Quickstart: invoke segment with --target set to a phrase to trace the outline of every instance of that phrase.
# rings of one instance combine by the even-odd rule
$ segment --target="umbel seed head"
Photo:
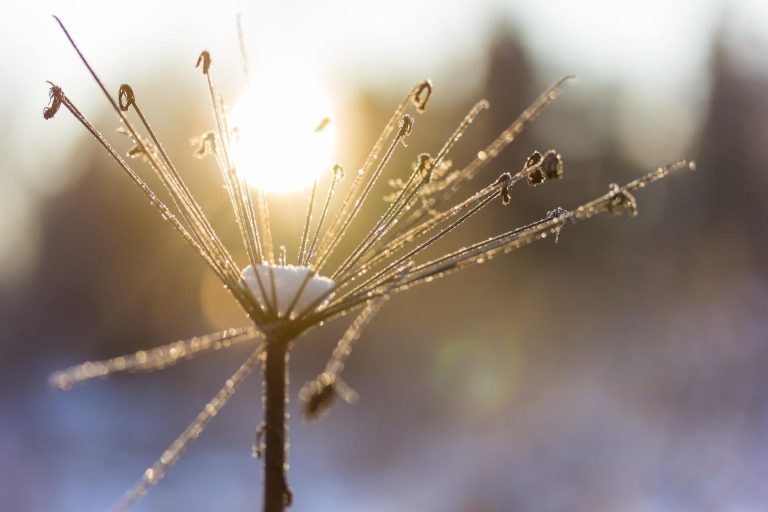
[[[239,134],[230,127],[225,101],[217,94],[211,74],[211,55],[204,50],[196,61],[206,81],[216,127],[196,141],[198,158],[208,154],[215,157],[248,260],[244,267],[227,248],[152,129],[131,86],[122,85],[116,99],[94,71],[59,19],[55,19],[113,108],[123,130],[135,147],[128,152],[151,170],[171,200],[168,205],[108,140],[94,127],[58,86],[52,84],[44,117],[50,120],[62,106],[92,135],[171,226],[204,261],[253,323],[246,328],[231,329],[99,362],[86,362],[53,375],[52,382],[59,389],[119,372],[146,371],[164,368],[193,355],[250,340],[258,345],[185,430],[116,505],[114,511],[124,511],[158,482],[260,363],[264,363],[265,385],[265,471],[277,485],[265,485],[285,506],[291,503],[286,476],[285,448],[285,385],[287,370],[274,379],[266,378],[270,361],[277,361],[297,338],[307,331],[352,312],[358,312],[336,345],[323,372],[301,390],[306,419],[321,417],[336,398],[352,402],[357,395],[340,379],[347,359],[363,332],[389,296],[476,265],[554,234],[556,239],[566,222],[584,221],[602,213],[637,212],[632,192],[691,164],[687,160],[659,168],[623,186],[612,185],[609,192],[573,210],[555,208],[546,217],[436,257],[427,257],[425,252],[499,197],[507,205],[514,184],[527,179],[531,186],[562,177],[563,161],[556,151],[532,152],[519,172],[507,173],[460,202],[451,201],[461,186],[471,181],[547,107],[574,77],[565,77],[550,87],[463,168],[453,169],[446,156],[481,112],[489,107],[486,101],[477,102],[437,152],[420,155],[409,177],[393,181],[399,189],[380,218],[334,269],[327,268],[342,239],[355,231],[349,225],[366,217],[361,210],[396,150],[405,144],[415,125],[408,109],[422,114],[433,91],[429,80],[418,83],[399,104],[340,201],[334,201],[334,191],[342,184],[343,170],[336,164],[324,180],[316,179],[309,196],[307,212],[294,263],[289,263],[284,246],[272,237],[284,234],[273,230],[266,191],[251,188],[235,166],[229,150]],[[326,199],[312,222],[319,182],[325,180]],[[329,121],[323,117],[313,133],[323,130]]]

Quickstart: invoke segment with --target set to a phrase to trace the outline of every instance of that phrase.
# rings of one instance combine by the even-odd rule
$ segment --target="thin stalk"
[[[464,201],[432,217],[418,225],[398,235],[386,243],[377,243],[367,257],[363,259],[359,266],[350,270],[350,272],[341,277],[339,281],[346,280],[351,273],[356,275],[373,267],[388,258],[398,250],[431,231],[442,223],[447,221],[471,207],[489,195],[497,192],[502,185],[497,181],[483,189]]]
[[[504,174],[488,186],[464,201],[419,223],[414,226],[397,232],[393,238],[382,236],[375,242],[369,252],[368,257],[364,258],[359,266],[352,270],[356,274],[363,273],[401,248],[405,245],[410,243],[432,230],[441,223],[455,216],[485,198],[490,193],[501,193],[504,205],[509,198],[503,199],[514,185],[537,168],[537,163],[526,162],[525,166],[510,179],[506,179]],[[350,277],[349,273],[339,280],[343,281]]]
[[[264,449],[264,512],[282,512],[291,504],[292,496],[287,481],[287,418],[286,407],[288,399],[287,392],[288,373],[287,369],[288,351],[291,340],[274,334],[268,339],[264,366],[263,407],[265,412]]]
[[[152,205],[158,209],[163,219],[169,221],[174,227],[200,255],[232,293],[237,297],[237,284],[231,277],[232,269],[226,267],[228,262],[216,260],[212,254],[199,244],[198,239],[194,236],[190,232],[158,197],[153,193],[149,187],[138,175],[120,156],[101,134],[82,114],[62,91],[60,101],[70,112],[102,146],[119,166],[128,174],[131,179],[149,199]]]
[[[408,105],[411,101],[415,106],[418,113],[423,113],[431,96],[432,86],[430,80],[425,80],[414,86],[398,106],[393,113],[356,176],[336,215],[331,222],[328,230],[321,241],[319,247],[318,254],[326,254],[328,245],[335,237],[343,221],[349,213],[348,207],[353,204],[353,198],[357,195],[364,176],[370,173],[379,158],[387,139],[396,128],[402,117],[405,113]],[[317,262],[313,260],[313,267],[318,268]]]
[[[231,145],[223,100],[217,98],[210,71],[211,61],[210,53],[204,49],[198,58],[196,66],[201,68],[206,80],[219,139],[222,153],[222,160],[221,173],[229,192],[236,219],[240,228],[242,238],[252,265],[263,258],[264,249],[259,246],[260,239],[257,227],[253,223],[253,212],[248,210],[247,190],[243,191],[241,180],[236,171],[235,166],[228,149]]]
[[[304,259],[300,262],[300,266],[305,266],[310,265],[310,263],[314,257],[316,247],[328,210],[332,198],[335,190],[336,184],[340,181],[343,174],[342,168],[337,163],[333,168],[331,180],[325,202],[312,240],[307,249]]]
[[[243,74],[247,86],[249,89],[251,84],[250,79],[249,60],[247,55],[242,24],[242,15],[238,13],[236,20],[240,55]]]
[[[344,219],[341,224],[341,227],[331,242],[324,250],[324,252],[317,263],[316,269],[320,269],[337,246],[340,240],[347,231],[348,226],[355,219],[367,197],[392,156],[399,143],[405,145],[405,139],[411,132],[413,124],[413,118],[406,114],[401,118],[397,135],[393,138],[390,144],[359,196],[355,200],[351,212]]]
[[[258,362],[263,359],[264,344],[257,347],[254,351],[244,362],[226,381],[224,385],[205,406],[188,426],[171,444],[153,464],[145,470],[141,478],[132,488],[128,490],[120,500],[110,511],[114,512],[124,512],[139,499],[146,494],[150,487],[158,483],[166,473],[178,460],[192,442],[200,436],[208,424],[219,412],[233,395]]]
[[[311,191],[304,228],[301,235],[297,265],[301,266],[306,254],[307,246],[315,199],[318,184],[318,180],[314,180]]]
[[[197,235],[200,245],[211,246],[210,251],[219,258],[228,260],[231,267],[237,268],[235,262],[221,243],[210,223],[166,152],[137,102],[132,88],[124,83],[120,88],[118,103],[121,109],[126,112],[132,107],[149,135],[162,161],[157,162],[150,153],[150,148],[132,131],[135,141],[150,161],[153,168],[174,201],[179,211],[189,226],[195,228],[191,231]],[[249,249],[247,243],[245,249]]]
[[[451,224],[447,226],[424,242],[420,244],[380,270],[349,292],[349,295],[353,295],[360,290],[365,289],[372,283],[385,276],[401,266],[414,256],[427,248],[451,232],[464,222],[491,202],[502,192],[496,191],[479,202]],[[349,281],[353,276],[344,281],[337,283],[339,287]]]
[[[69,42],[92,77],[107,99],[122,123],[130,133],[133,138],[142,148],[153,168],[162,180],[162,174],[154,157],[144,144],[133,126],[90,64],[60,19],[54,15],[53,17],[65,35]],[[202,233],[195,233],[193,236],[197,239],[196,241],[201,250],[207,250],[207,248],[201,245],[200,241],[202,237]],[[237,282],[237,271],[228,276],[232,281]],[[217,260],[210,252],[206,260],[215,262]],[[221,248],[224,252],[226,257],[231,261],[231,257],[222,246]],[[102,138],[100,134],[91,132],[97,139]],[[81,123],[85,120],[84,116],[78,113],[81,118]],[[233,284],[225,281],[229,288]],[[196,226],[192,225],[190,227],[194,230]],[[69,109],[75,114],[72,108]]]
[[[467,165],[455,174],[454,178],[450,180],[445,180],[442,187],[429,197],[423,206],[412,212],[405,224],[406,229],[412,227],[432,209],[449,200],[460,188],[464,183],[472,179],[493,160],[509,145],[542,113],[545,108],[555,101],[564,88],[575,80],[575,76],[569,75],[562,78],[545,91],[484,149],[478,152],[476,157]]]
[[[261,225],[260,229],[263,234],[263,251],[268,262],[268,263],[274,264],[274,259],[273,238],[271,228],[271,221],[269,215],[269,210],[266,195],[263,190],[259,189],[256,192],[256,205],[259,217],[259,221]]]
[[[332,277],[336,278],[347,271],[369,250],[376,240],[381,239],[391,227],[397,223],[400,215],[411,207],[415,195],[430,181],[432,171],[440,166],[448,153],[479,114],[490,106],[486,100],[481,100],[474,105],[442,147],[434,159],[428,155],[424,155],[419,164],[414,169],[408,180],[389,208],[366,237],[346,260],[342,264]],[[421,180],[416,179],[421,175]]]
[[[634,180],[621,187],[612,183],[609,192],[570,211],[559,209],[554,210],[545,217],[528,225],[517,228],[411,268],[404,278],[383,276],[378,282],[368,284],[362,289],[356,289],[346,294],[321,311],[309,314],[301,320],[308,324],[327,321],[342,313],[346,313],[383,294],[377,290],[395,280],[400,281],[390,290],[394,293],[443,277],[456,271],[486,262],[500,254],[504,254],[550,236],[556,237],[567,223],[575,223],[587,220],[597,215],[607,213],[615,215],[625,210],[631,216],[637,215],[637,207],[632,192],[641,189],[654,182],[664,178],[669,174],[684,169],[695,170],[695,162],[682,160],[670,165],[661,167]]]
[[[229,329],[215,333],[199,336],[184,340],[180,340],[161,346],[137,352],[100,361],[90,361],[50,374],[49,383],[57,389],[67,390],[76,385],[97,378],[101,378],[121,372],[131,372],[159,370],[173,365],[183,359],[189,359],[200,353],[229,347],[235,344],[251,340],[255,338],[262,339],[263,335],[258,329],[251,327],[245,328]]]

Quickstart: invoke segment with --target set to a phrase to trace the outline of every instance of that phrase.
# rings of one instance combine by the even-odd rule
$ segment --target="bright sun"
[[[253,84],[248,92],[235,106],[230,115],[231,126],[238,128],[232,143],[233,158],[238,171],[243,174],[250,185],[272,193],[288,193],[309,187],[318,176],[329,167],[335,143],[335,135],[332,124],[327,124],[330,117],[330,106],[318,83],[307,76],[301,76],[295,70],[265,74]]]

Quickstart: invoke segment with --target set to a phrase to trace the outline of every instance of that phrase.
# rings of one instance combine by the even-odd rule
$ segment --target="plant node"
[[[628,191],[620,187],[615,183],[609,184],[609,195],[610,199],[607,208],[609,213],[613,215],[620,215],[622,208],[626,210],[630,217],[634,217],[637,216],[638,212],[637,202],[634,196]]]

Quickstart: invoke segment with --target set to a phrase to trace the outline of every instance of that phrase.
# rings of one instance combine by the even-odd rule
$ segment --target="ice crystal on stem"
[[[434,89],[428,80],[415,85],[395,110],[335,209],[330,205],[342,186],[344,171],[335,164],[326,177],[313,183],[295,258],[288,256],[283,245],[276,256],[273,237],[285,238],[286,233],[273,233],[266,191],[249,187],[233,160],[232,141],[237,135],[212,78],[213,58],[204,50],[196,61],[204,77],[215,126],[199,139],[195,157],[213,157],[221,175],[248,260],[238,264],[222,241],[151,127],[131,85],[120,85],[115,99],[95,72],[59,19],[55,19],[117,115],[121,131],[131,139],[130,157],[138,157],[158,177],[168,201],[162,199],[80,111],[59,85],[50,84],[50,105],[43,110],[44,119],[52,119],[63,107],[90,133],[161,214],[207,264],[251,320],[252,325],[197,337],[103,361],[84,363],[51,375],[50,384],[61,389],[118,372],[148,371],[163,368],[196,354],[250,341],[255,345],[251,354],[184,431],[115,506],[115,510],[125,510],[157,483],[223,406],[257,364],[262,364],[264,421],[258,432],[253,452],[264,459],[264,511],[281,511],[292,502],[287,480],[286,384],[288,351],[301,334],[329,320],[360,309],[317,379],[305,385],[301,393],[307,420],[323,415],[336,395],[349,402],[356,396],[341,378],[345,363],[360,335],[390,295],[489,260],[550,235],[556,239],[566,224],[581,222],[601,213],[637,215],[634,192],[678,169],[693,169],[692,162],[682,161],[658,169],[623,186],[611,184],[607,193],[574,209],[556,208],[539,220],[429,260],[422,260],[422,253],[493,202],[511,203],[513,189],[520,181],[535,186],[563,177],[563,159],[557,151],[533,152],[517,171],[504,173],[459,203],[451,201],[458,190],[474,178],[558,96],[573,77],[565,77],[550,87],[466,166],[457,168],[445,157],[489,104],[483,100],[474,105],[436,153],[420,153],[409,175],[389,180],[395,191],[385,198],[385,212],[347,255],[335,254],[363,208],[369,206],[371,193],[394,153],[404,147],[415,126],[413,114],[424,114]],[[321,118],[315,132],[323,131],[330,120]],[[329,268],[329,261],[341,260],[336,268]]]

